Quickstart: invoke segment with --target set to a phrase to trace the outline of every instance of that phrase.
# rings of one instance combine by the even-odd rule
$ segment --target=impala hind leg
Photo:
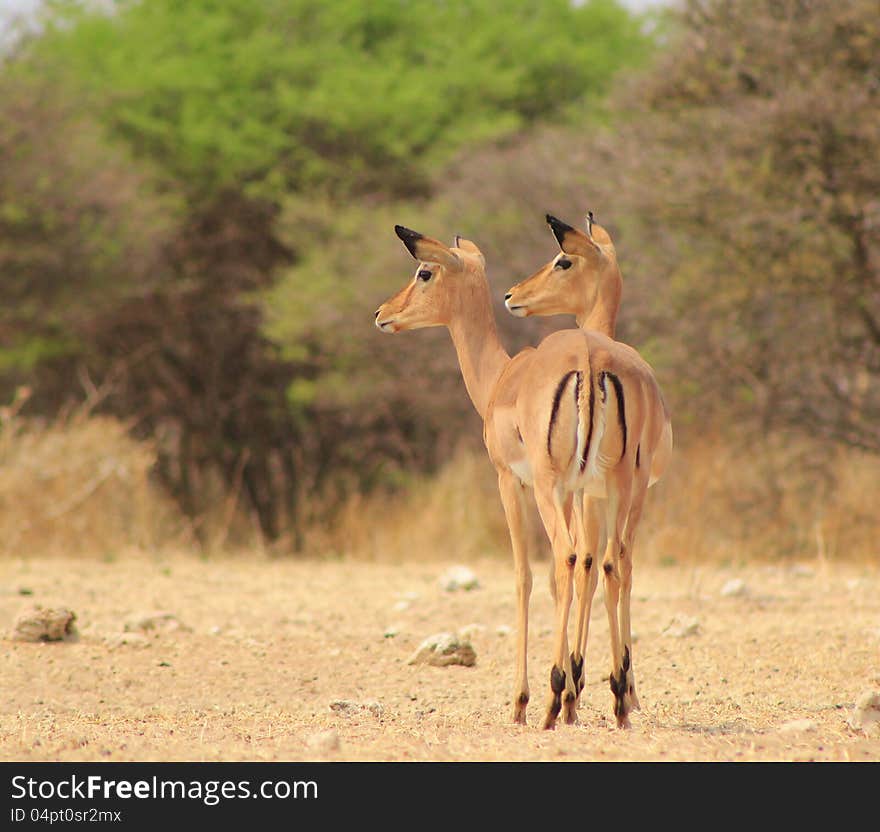
[[[609,680],[614,700],[614,712],[619,728],[630,728],[629,714],[631,707],[631,699],[628,695],[627,679],[631,663],[629,648],[625,648],[621,638],[621,631],[618,610],[622,582],[621,563],[629,560],[624,548],[624,533],[630,507],[632,482],[629,475],[615,477],[609,484],[606,514],[608,539],[602,566],[604,574],[605,604],[608,617],[612,664]]]
[[[592,604],[598,582],[598,564],[596,555],[599,542],[600,522],[597,501],[587,496],[576,495],[573,513],[573,526],[577,530],[576,543],[577,561],[575,571],[575,584],[578,600],[578,608],[576,621],[575,642],[570,659],[576,698],[570,713],[566,709],[565,721],[569,723],[576,721],[575,713],[580,695],[585,685],[585,671],[584,664]]]
[[[556,624],[553,654],[554,661],[550,675],[550,691],[544,725],[545,730],[553,728],[564,703],[568,713],[573,714],[577,696],[571,670],[571,662],[568,647],[568,623],[573,593],[573,579],[577,558],[569,531],[562,499],[557,491],[535,487],[535,496],[539,512],[552,545],[555,586]]]
[[[526,498],[525,489],[517,477],[508,471],[499,473],[499,488],[509,529],[514,559],[517,600],[516,680],[513,698],[513,722],[520,724],[526,724],[526,710],[529,699],[529,691],[527,666],[528,622],[529,602],[532,585],[532,575],[529,563],[528,548],[531,537],[529,506]]]
[[[630,510],[627,520],[620,560],[621,592],[619,605],[620,619],[620,636],[623,649],[625,672],[624,677],[619,683],[624,689],[624,697],[628,699],[629,709],[640,710],[640,704],[636,692],[632,654],[631,615],[631,599],[634,545],[635,536],[640,520],[648,486],[650,465],[649,464],[636,474]]]

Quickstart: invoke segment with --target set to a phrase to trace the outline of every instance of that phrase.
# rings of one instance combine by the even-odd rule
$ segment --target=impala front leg
[[[516,476],[509,471],[501,471],[499,475],[499,488],[509,529],[514,559],[517,596],[516,682],[514,691],[513,722],[520,724],[526,724],[526,709],[529,699],[529,691],[527,667],[528,621],[529,604],[532,582],[532,575],[529,563],[528,550],[530,535],[528,506],[525,497],[525,489]]]

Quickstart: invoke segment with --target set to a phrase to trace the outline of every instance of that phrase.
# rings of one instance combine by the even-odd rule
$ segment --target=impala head
[[[513,286],[505,296],[505,304],[509,312],[518,317],[537,315],[574,314],[580,319],[587,317],[595,305],[603,288],[610,285],[619,292],[620,278],[614,246],[606,230],[594,222],[591,212],[587,217],[586,231],[575,228],[548,214],[546,220],[560,248],[560,253],[528,278]]]
[[[487,292],[485,273],[485,262],[482,254],[474,243],[457,236],[451,248],[438,241],[397,224],[394,230],[418,264],[414,277],[398,292],[381,305],[375,314],[375,325],[384,332],[394,333],[405,330],[448,325],[460,310],[467,305],[478,291]]]

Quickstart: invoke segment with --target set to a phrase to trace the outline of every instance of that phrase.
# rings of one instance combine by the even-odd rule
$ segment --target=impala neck
[[[484,284],[467,298],[459,313],[455,315],[447,325],[455,347],[466,388],[473,404],[480,416],[484,419],[492,392],[510,358],[499,339],[488,284]]]
[[[621,299],[622,289],[622,277],[619,269],[615,263],[605,271],[599,283],[595,302],[587,312],[577,316],[576,320],[579,328],[600,332],[612,338],[615,336],[617,317]]]

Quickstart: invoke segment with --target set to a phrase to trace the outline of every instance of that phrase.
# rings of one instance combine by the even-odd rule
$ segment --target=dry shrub
[[[493,468],[485,455],[469,450],[459,449],[450,461],[436,475],[415,477],[405,488],[390,494],[378,492],[368,495],[355,495],[346,502],[329,527],[309,529],[306,536],[306,551],[350,555],[361,559],[386,561],[439,560],[467,560],[508,551],[509,537]]]
[[[677,449],[669,472],[650,491],[639,533],[638,556],[670,561],[742,562],[788,558],[864,560],[877,557],[880,519],[872,505],[880,464],[876,456],[853,449],[846,449],[791,436],[773,435],[750,441],[738,441],[711,432]]]
[[[122,422],[81,412],[45,424],[20,417],[15,406],[0,410],[0,554],[22,556],[37,554],[86,554],[108,556],[126,549],[151,549],[184,541],[184,526],[170,500],[150,479],[155,463],[155,451],[151,444],[131,438]]]
[[[785,559],[864,560],[877,559],[880,522],[875,506],[879,464],[876,457],[857,451],[818,445],[791,437],[772,437],[746,444],[711,433],[677,448],[669,471],[649,492],[637,540],[636,559],[657,562],[720,562],[739,563]],[[390,495],[357,496],[348,501],[330,528],[312,529],[307,536],[308,551],[335,552],[370,560],[442,559],[468,561],[483,555],[510,556],[509,539],[492,466],[482,453],[462,450],[435,476],[415,479],[409,487]],[[550,550],[535,512],[537,541],[543,558]]]

